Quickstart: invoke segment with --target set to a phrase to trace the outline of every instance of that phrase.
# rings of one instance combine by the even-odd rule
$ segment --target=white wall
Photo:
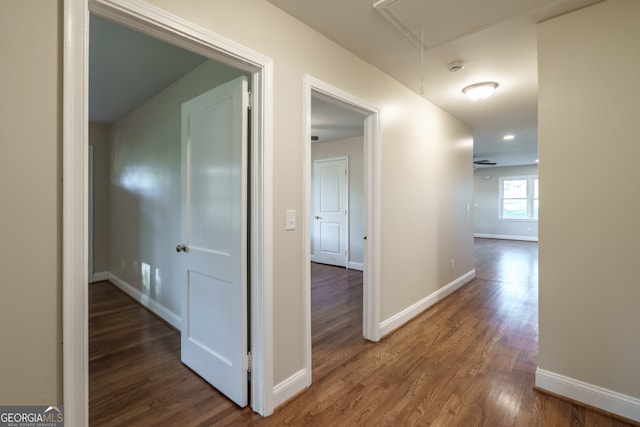
[[[527,176],[538,176],[538,165],[523,166],[484,168],[477,168],[474,172],[474,233],[478,237],[524,240],[538,240],[538,221],[506,220],[499,219],[500,201],[500,177]]]
[[[638,335],[640,290],[638,274],[640,200],[638,196],[640,145],[638,134],[638,103],[640,88],[637,82],[640,65],[640,3],[636,0],[609,0],[540,24],[538,30],[539,62],[539,126],[540,192],[544,199],[540,209],[539,278],[539,368],[543,371],[536,383],[564,395],[577,392],[566,379],[578,380],[588,384],[597,398],[591,404],[614,412],[627,408],[626,416],[640,422],[640,340]],[[584,394],[568,396],[584,401]]]
[[[364,228],[364,141],[362,136],[340,140],[312,143],[311,148],[311,155],[312,161],[320,159],[344,156],[348,156],[349,174],[349,259],[350,267],[355,268],[361,268],[364,261],[364,248],[363,244]]]
[[[242,73],[208,60],[111,126],[110,217],[110,260],[109,271],[114,275],[116,284],[124,283],[141,293],[142,300],[175,326],[180,317],[181,305],[179,259],[174,247],[181,242],[180,227],[181,153],[181,104],[207,90],[232,79]]]
[[[89,144],[94,147],[93,184],[93,198],[94,202],[93,211],[93,269],[95,273],[103,273],[109,271],[110,235],[110,182],[109,178],[110,174],[110,146],[109,142],[110,134],[110,125],[102,123],[89,122]]]

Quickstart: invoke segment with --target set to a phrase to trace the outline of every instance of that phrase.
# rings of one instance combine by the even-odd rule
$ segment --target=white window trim
[[[499,215],[498,219],[501,221],[512,222],[530,222],[537,223],[539,218],[532,218],[533,213],[534,189],[534,180],[539,179],[537,175],[526,175],[524,176],[509,176],[499,177],[499,188],[498,209]],[[503,195],[504,187],[503,182],[506,180],[527,180],[527,207],[529,218],[503,218]]]

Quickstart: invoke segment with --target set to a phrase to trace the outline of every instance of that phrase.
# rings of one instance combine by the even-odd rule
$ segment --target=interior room
[[[2,260],[0,404],[64,408],[66,426],[89,425],[91,398],[104,403],[114,395],[91,387],[90,369],[117,349],[132,356],[124,340],[147,336],[153,353],[167,351],[150,365],[136,359],[108,369],[134,368],[123,377],[139,380],[141,400],[106,406],[104,422],[154,424],[348,424],[637,425],[640,421],[640,342],[637,338],[639,288],[635,274],[638,204],[634,194],[640,145],[635,143],[638,56],[640,3],[634,0],[417,1],[413,0],[343,1],[247,0],[228,2],[145,0],[2,1],[0,23],[3,30],[2,165]],[[110,22],[182,50],[181,58],[155,64],[151,44],[134,54],[94,63],[91,31]],[[92,77],[96,67],[111,67],[108,73],[122,83],[127,76],[115,74],[137,62],[145,75],[119,94],[107,88],[101,95],[122,104],[167,71],[174,72],[120,115],[97,118]],[[341,136],[344,152],[333,151],[314,125],[318,98],[360,115],[362,135]],[[327,185],[327,203],[345,187],[350,197],[341,222],[324,224],[327,240],[317,240],[312,229],[332,210],[314,212],[314,162]],[[123,333],[102,341],[103,350],[91,353],[92,328],[101,325]],[[329,263],[314,261],[321,249],[340,258],[330,280],[321,280]],[[91,294],[89,282],[106,280],[119,288],[114,295]],[[326,334],[320,332],[313,296],[325,296]],[[176,388],[155,394],[151,378]],[[116,47],[119,38],[110,35],[105,47]],[[106,315],[92,318],[90,307]]]

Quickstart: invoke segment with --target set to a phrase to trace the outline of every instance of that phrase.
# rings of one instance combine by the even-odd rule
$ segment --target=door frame
[[[364,157],[365,209],[364,227],[366,239],[364,247],[363,291],[363,338],[375,342],[380,340],[380,221],[381,204],[380,189],[381,165],[381,149],[379,123],[379,108],[374,105],[328,83],[309,75],[304,75],[303,114],[304,119],[303,140],[303,195],[304,199],[303,214],[303,289],[305,329],[304,335],[305,351],[305,370],[307,383],[311,384],[312,374],[311,292],[310,227],[311,205],[311,97],[315,96],[365,115],[364,124]]]
[[[94,185],[94,146],[89,144],[88,149],[88,224],[88,283],[92,283],[94,280],[94,248],[93,250],[94,242],[94,193],[93,189]]]
[[[63,82],[62,105],[63,147],[62,256],[63,398],[66,426],[88,426],[88,152],[88,84],[89,14],[93,13],[201,55],[252,73],[253,111],[251,122],[251,182],[249,222],[251,230],[250,251],[250,297],[252,301],[250,313],[252,336],[251,408],[265,417],[273,413],[273,317],[272,308],[273,242],[272,193],[273,119],[273,63],[271,59],[237,43],[140,0],[63,0]]]

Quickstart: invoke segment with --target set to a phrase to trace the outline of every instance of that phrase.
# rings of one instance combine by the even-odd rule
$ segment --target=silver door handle
[[[179,245],[176,247],[176,251],[179,252],[187,252],[187,246],[185,245]]]
[[[321,219],[321,217],[316,215],[314,218],[317,220]]]

